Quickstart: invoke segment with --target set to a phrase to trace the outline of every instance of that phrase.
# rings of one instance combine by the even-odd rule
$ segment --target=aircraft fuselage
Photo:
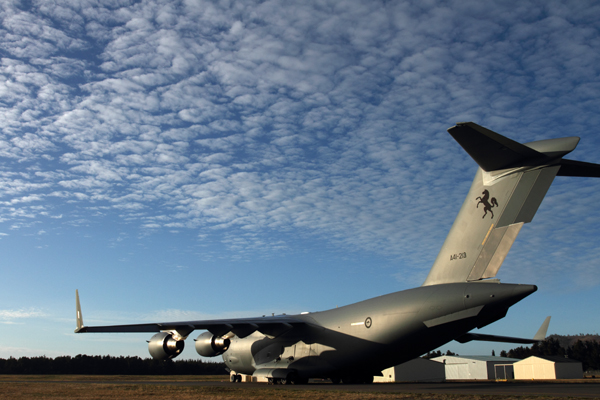
[[[257,331],[244,338],[232,337],[229,348],[223,355],[223,360],[230,369],[242,374],[254,374],[258,370],[264,369],[267,375],[273,375],[274,369],[294,370],[299,377],[307,376],[313,377],[350,376],[357,371],[364,375],[375,375],[384,369],[419,356],[444,344],[477,327],[482,327],[505,316],[508,308],[538,289],[533,285],[502,284],[494,282],[473,282],[425,286],[381,296],[350,305],[321,312],[293,315],[294,319],[306,321],[303,327],[290,330],[276,337],[270,337]]]

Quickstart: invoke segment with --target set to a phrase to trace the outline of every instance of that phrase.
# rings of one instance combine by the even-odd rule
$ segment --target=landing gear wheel
[[[339,377],[331,377],[330,379],[333,384],[340,384],[341,380]]]
[[[308,382],[308,378],[299,378],[296,373],[292,373],[292,374],[288,376],[288,383],[295,385],[298,384],[307,384]]]

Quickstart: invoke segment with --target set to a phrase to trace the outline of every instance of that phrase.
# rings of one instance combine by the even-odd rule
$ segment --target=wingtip
[[[81,309],[78,291],[76,288],[76,328],[75,333],[85,332],[84,331],[84,326]]]
[[[534,340],[541,341],[545,340],[547,333],[547,332],[551,318],[551,316],[548,316],[544,321],[538,331],[534,337]]]

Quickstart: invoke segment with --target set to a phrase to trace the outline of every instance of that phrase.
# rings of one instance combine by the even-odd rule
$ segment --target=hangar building
[[[446,356],[433,357],[432,360],[444,364],[445,370],[446,380],[466,380],[513,379],[512,364],[520,360],[519,359],[491,356]]]
[[[514,363],[514,367],[515,379],[583,379],[583,374],[582,363],[575,360],[559,356],[531,356],[527,358]]]
[[[404,363],[387,369],[382,371],[382,376],[374,376],[374,382],[441,382],[445,380],[445,369],[443,364],[423,358],[417,358]]]

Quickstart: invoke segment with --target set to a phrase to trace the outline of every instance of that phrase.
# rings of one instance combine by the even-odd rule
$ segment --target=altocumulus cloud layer
[[[326,238],[332,245],[394,257],[424,272],[433,260],[470,183],[475,166],[444,130],[457,121],[472,120],[522,142],[577,134],[585,139],[576,157],[595,162],[600,142],[593,134],[599,125],[600,7],[596,2],[508,2],[478,1],[434,2],[320,1],[57,1],[5,1],[1,7],[0,124],[0,230],[3,235],[44,234],[44,224],[59,221],[64,227],[103,223],[103,218],[117,218],[137,228],[138,234],[157,234],[171,230],[194,230],[200,239],[217,234],[233,252],[255,247],[282,252],[292,246],[278,235],[282,232]],[[537,219],[574,227],[549,235],[558,243],[570,239],[583,249],[581,264],[598,258],[591,239],[600,216],[591,214],[581,221],[591,201],[599,201],[598,186],[579,182],[558,183]],[[524,258],[521,268],[532,272],[539,257],[516,245],[515,252]],[[531,246],[548,239],[542,225],[527,232]],[[562,198],[575,203],[568,215],[555,215]],[[583,281],[594,286],[600,282],[597,266]],[[544,254],[550,264],[564,256]]]

